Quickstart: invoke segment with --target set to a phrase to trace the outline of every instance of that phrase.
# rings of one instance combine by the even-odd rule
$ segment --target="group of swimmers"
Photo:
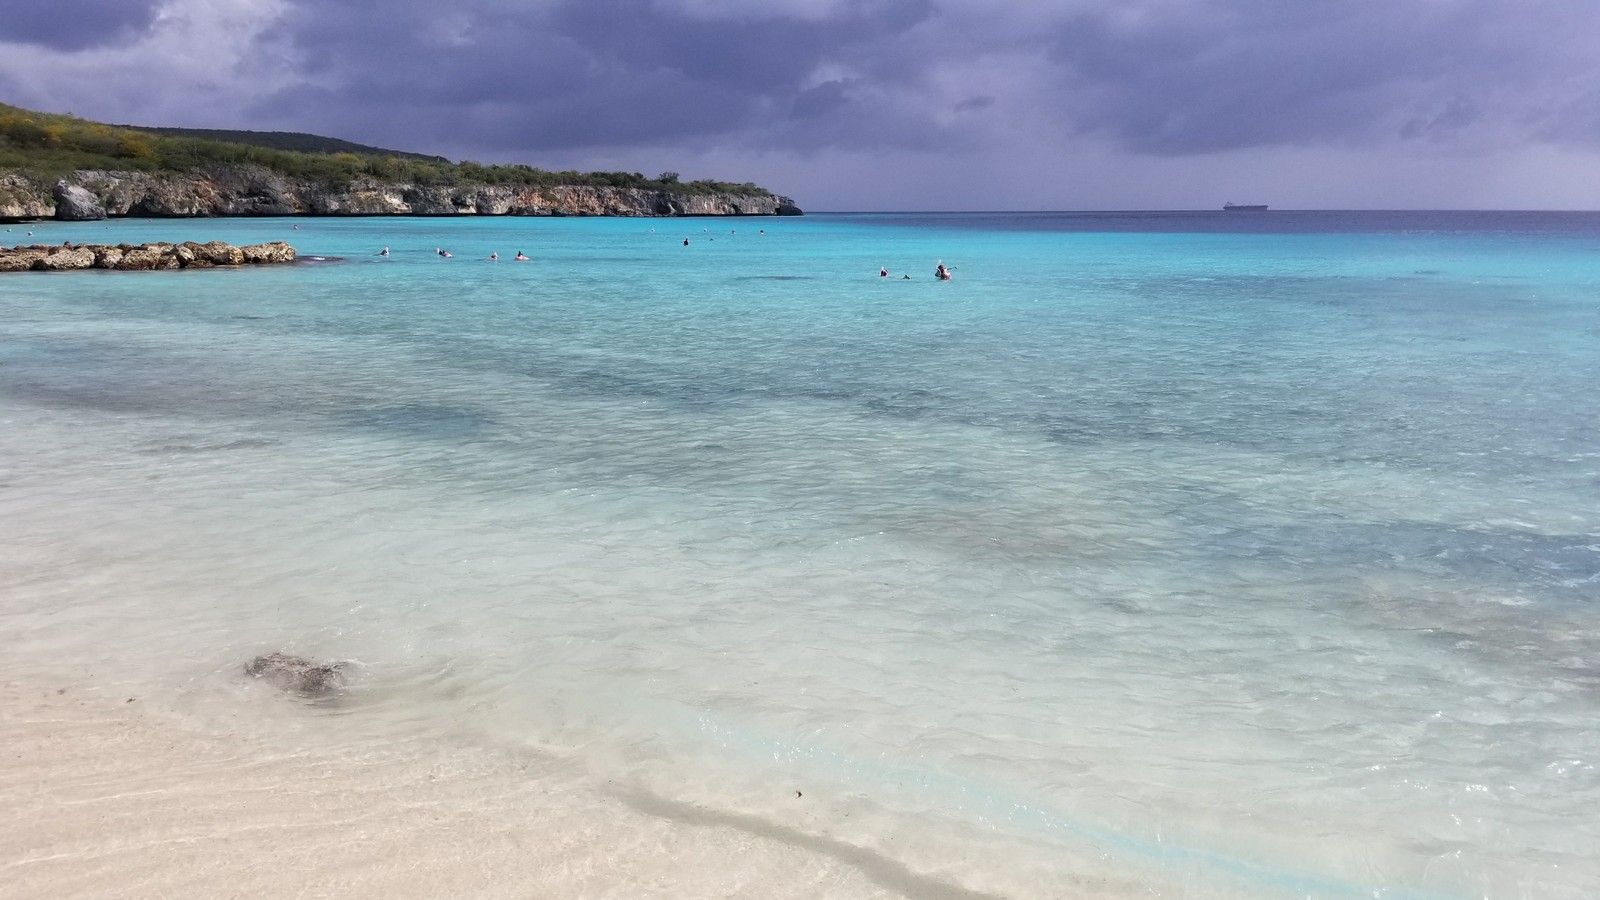
[[[947,267],[940,259],[937,263],[934,276],[938,280],[951,280],[953,277],[953,267]],[[889,277],[889,270],[885,267],[880,267],[879,277]],[[902,280],[910,280],[912,276],[905,274],[901,276]]]
[[[442,258],[453,258],[453,254],[442,248],[436,247],[435,254]],[[374,255],[381,257],[387,257],[391,255],[390,247],[385,246]],[[519,250],[513,259],[517,261],[529,261],[532,259]],[[497,252],[492,252],[488,257],[482,258],[486,261],[498,261],[499,257]],[[690,241],[687,237],[683,239],[683,246],[690,246]],[[765,236],[765,230],[760,228],[759,233]],[[732,230],[729,234],[737,234],[736,230]],[[651,227],[650,231],[654,233],[655,229]],[[887,275],[887,269],[882,274]],[[714,237],[708,239],[715,241]],[[708,228],[703,230],[708,232]]]
[[[442,258],[453,258],[454,255],[449,251],[436,246],[436,255]],[[374,255],[381,257],[387,257],[391,255],[390,247],[385,246]],[[530,261],[531,258],[519,250],[513,258],[517,261]],[[498,261],[499,257],[497,251],[482,259],[486,261]]]
[[[687,236],[683,240],[683,246],[690,246],[691,241]],[[759,229],[759,235],[765,235],[765,229]],[[730,235],[736,235],[737,233],[736,229],[734,230],[730,230]],[[709,234],[709,228],[703,228],[703,233]],[[715,236],[706,238],[710,241],[715,241]],[[655,229],[651,227],[650,232],[654,233]]]

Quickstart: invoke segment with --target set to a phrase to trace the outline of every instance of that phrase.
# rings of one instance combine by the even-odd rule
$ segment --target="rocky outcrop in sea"
[[[64,180],[58,180],[52,190],[52,196],[55,202],[55,219],[66,221],[82,221],[101,220],[107,218],[107,213],[95,195],[83,187],[70,184]]]
[[[0,249],[0,272],[35,271],[58,271],[80,269],[107,269],[120,271],[184,269],[294,262],[296,249],[282,241],[254,245],[234,246],[218,240],[202,244],[195,242],[104,245],[94,244],[31,245]]]
[[[439,186],[370,181],[336,187],[281,175],[263,167],[237,165],[184,174],[98,171],[79,171],[53,184],[41,184],[21,173],[0,174],[0,219],[56,218],[77,220],[110,217],[162,217],[400,215],[437,216],[478,215],[575,216],[758,216],[803,214],[790,198],[764,194],[714,193],[589,186],[534,187],[490,185]]]
[[[256,657],[245,665],[246,674],[265,681],[285,692],[308,697],[323,696],[334,692],[343,686],[345,665],[341,663],[320,663],[279,652]]]

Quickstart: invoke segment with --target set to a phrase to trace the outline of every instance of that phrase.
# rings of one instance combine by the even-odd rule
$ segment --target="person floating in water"
[[[886,267],[880,267],[880,277],[888,277],[889,273]]]
[[[514,258],[517,261],[527,261],[531,259],[522,252],[518,251]]]
[[[386,257],[390,255],[390,249],[387,245],[381,251],[375,254],[382,257]]]
[[[488,261],[498,261],[498,254],[496,250],[495,252],[491,252],[490,256],[485,259]]]
[[[947,267],[940,260],[937,265],[935,275],[938,280],[950,280],[953,276]]]
[[[690,242],[688,238],[683,239],[683,245],[685,246],[689,246]]]
[[[438,248],[436,251],[439,256],[443,258],[452,258],[452,254],[448,251],[441,248]]]

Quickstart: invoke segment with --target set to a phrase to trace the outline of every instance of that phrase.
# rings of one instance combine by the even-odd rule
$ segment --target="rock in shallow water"
[[[321,664],[302,658],[281,653],[273,653],[257,657],[245,665],[245,672],[253,677],[266,680],[281,690],[300,694],[304,696],[322,696],[335,691],[344,684],[342,663]]]
[[[85,188],[70,184],[64,180],[56,181],[53,190],[53,197],[56,203],[55,219],[65,221],[78,221],[101,220],[107,218],[107,214],[96,196]]]
[[[37,245],[0,248],[0,272],[23,271],[54,271],[74,269],[150,270],[287,263],[296,261],[296,250],[286,242],[276,241],[256,245],[234,246],[216,240],[202,244],[190,241],[179,244],[157,243],[109,245],[91,244],[58,247]]]

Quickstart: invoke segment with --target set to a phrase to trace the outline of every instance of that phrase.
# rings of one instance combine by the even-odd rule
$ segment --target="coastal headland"
[[[282,241],[251,245],[237,246],[218,241],[199,243],[191,241],[180,243],[155,243],[106,245],[96,244],[29,245],[0,249],[0,272],[37,271],[60,271],[84,269],[102,269],[123,271],[207,268],[293,262],[296,258],[296,249]]]
[[[793,200],[750,182],[685,180],[671,170],[650,178],[639,172],[553,172],[526,165],[488,165],[362,145],[311,134],[118,126],[0,104],[0,220],[96,220],[112,217],[357,216],[617,216],[636,217],[802,215]]]

